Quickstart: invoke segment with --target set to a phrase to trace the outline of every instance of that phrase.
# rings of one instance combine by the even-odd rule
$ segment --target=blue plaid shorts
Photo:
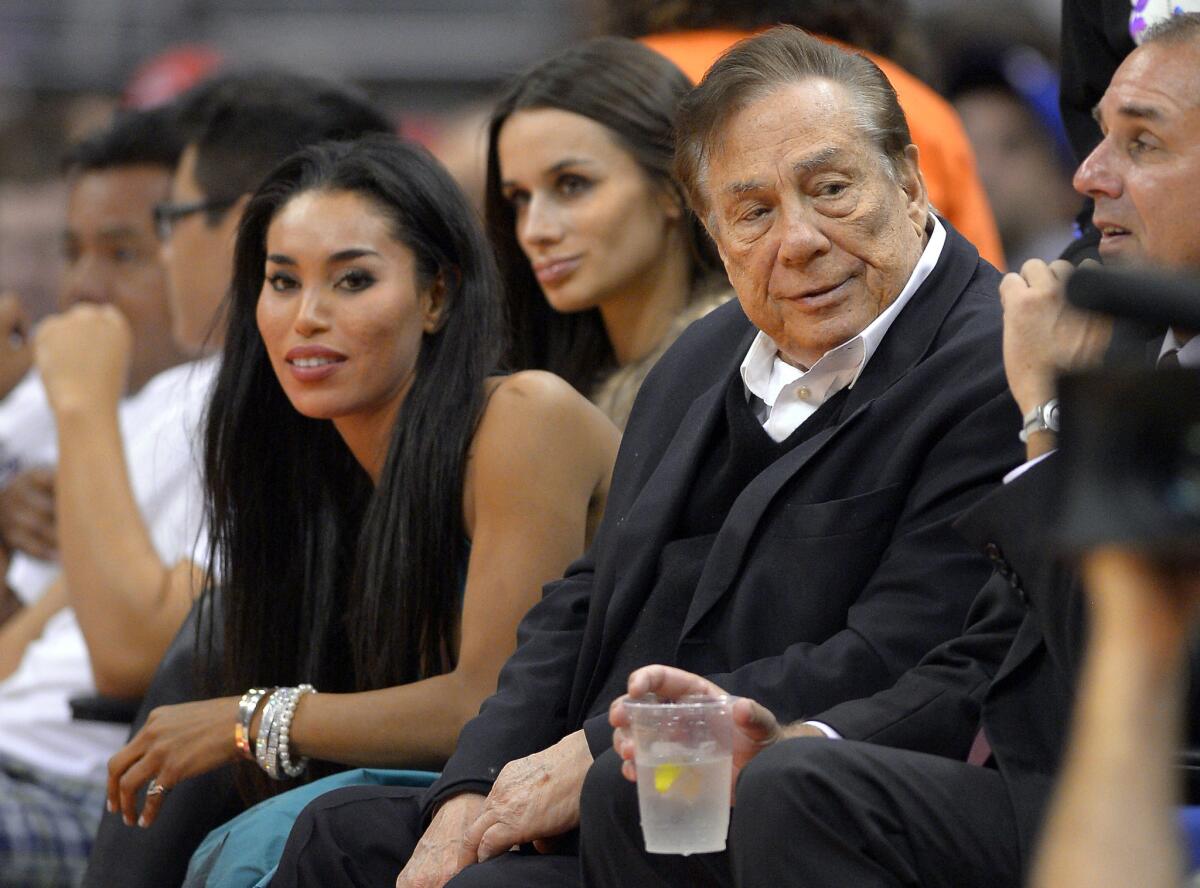
[[[105,802],[105,784],[51,775],[0,755],[0,886],[7,888],[73,888],[81,883]]]

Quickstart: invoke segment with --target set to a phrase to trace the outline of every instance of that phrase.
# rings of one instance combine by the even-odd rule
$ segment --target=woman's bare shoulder
[[[608,422],[603,414],[567,382],[554,374],[538,370],[528,370],[501,377],[493,377],[488,380],[489,397],[484,419],[495,413],[497,419],[519,422],[534,420],[557,422],[571,421]]]

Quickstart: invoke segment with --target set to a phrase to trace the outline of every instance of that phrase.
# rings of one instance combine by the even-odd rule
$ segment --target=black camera
[[[1134,547],[1162,560],[1200,564],[1200,370],[1153,370],[1115,366],[1064,375],[1058,384],[1062,418],[1060,445],[1064,462],[1061,541],[1071,552],[1111,543]],[[1067,298],[1078,307],[1179,330],[1200,330],[1200,280],[1147,273],[1080,268],[1068,282]]]

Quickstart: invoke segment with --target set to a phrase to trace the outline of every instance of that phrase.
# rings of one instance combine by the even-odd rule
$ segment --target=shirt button
[[[805,387],[800,387],[797,391],[797,396],[802,399],[806,399],[810,397],[811,393],[809,388]]]

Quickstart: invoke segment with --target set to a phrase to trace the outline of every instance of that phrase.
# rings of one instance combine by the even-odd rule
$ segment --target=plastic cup
[[[675,702],[660,701],[652,696],[626,701],[634,737],[640,819],[647,852],[683,855],[724,851],[729,824],[732,765],[732,697],[689,696]]]

